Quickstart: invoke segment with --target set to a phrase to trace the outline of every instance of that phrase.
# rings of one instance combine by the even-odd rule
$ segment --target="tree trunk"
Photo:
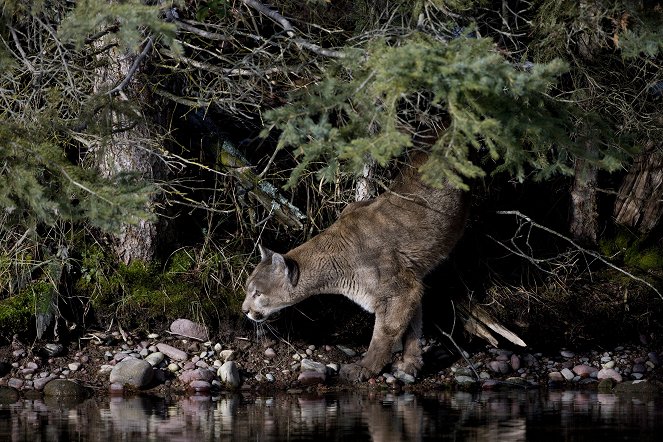
[[[617,223],[636,228],[644,235],[657,226],[663,213],[663,144],[656,149],[652,142],[646,150],[637,156],[623,181],[618,193],[614,208],[614,215]]]
[[[596,243],[598,228],[598,216],[596,187],[597,179],[597,168],[583,160],[576,160],[574,180],[571,192],[572,209],[570,227],[570,232],[574,239],[589,243]]]
[[[109,178],[125,173],[137,175],[142,179],[150,181],[165,179],[167,172],[166,166],[155,149],[158,143],[159,135],[157,125],[152,123],[144,111],[149,108],[146,104],[139,109],[117,111],[112,109],[107,117],[107,129],[110,134],[94,150],[96,166],[102,175]],[[98,94],[109,94],[108,100],[118,100],[110,106],[115,106],[132,103],[150,103],[150,99],[136,78],[139,71],[136,67],[141,64],[152,46],[149,40],[140,55],[130,55],[115,47],[101,54],[94,91]],[[163,219],[151,220],[145,219],[136,224],[125,224],[111,239],[112,246],[119,258],[126,264],[134,260],[150,261],[156,252],[158,233],[163,230]],[[154,198],[145,209],[149,212],[154,213],[157,202]],[[98,41],[98,47],[103,47],[107,42],[102,39]]]

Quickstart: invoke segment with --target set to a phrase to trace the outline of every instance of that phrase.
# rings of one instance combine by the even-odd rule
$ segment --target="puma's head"
[[[293,290],[298,283],[299,269],[295,261],[280,254],[259,246],[262,259],[249,277],[246,284],[246,297],[242,306],[243,312],[252,320],[258,322],[264,321],[272,314],[299,301],[293,298]]]

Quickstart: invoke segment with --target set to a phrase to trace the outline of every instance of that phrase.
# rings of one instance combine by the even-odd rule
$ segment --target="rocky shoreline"
[[[131,335],[121,330],[110,333],[92,333],[67,347],[53,342],[29,348],[16,337],[11,345],[0,349],[0,398],[37,397],[43,395],[61,396],[91,394],[129,394],[139,392],[166,395],[203,395],[236,390],[263,394],[273,391],[301,392],[306,391],[332,391],[358,387],[342,382],[337,375],[340,365],[357,360],[365,349],[339,345],[315,345],[282,341],[265,338],[254,340],[244,337],[230,337],[216,342],[208,339],[208,332],[204,326],[185,319],[177,319],[166,334]],[[420,392],[445,389],[488,390],[503,388],[588,388],[606,392],[630,387],[661,393],[662,352],[642,343],[621,345],[609,350],[582,352],[562,349],[552,354],[491,348],[460,356],[450,354],[442,343],[432,340],[424,340],[425,371],[417,380],[405,373],[384,373],[359,384],[359,388]]]

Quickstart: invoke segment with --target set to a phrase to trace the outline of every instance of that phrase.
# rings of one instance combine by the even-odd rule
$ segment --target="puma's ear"
[[[272,256],[273,256],[274,252],[259,244],[258,247],[261,254],[261,261],[264,261],[271,260]]]
[[[280,254],[272,252],[272,265],[279,271],[283,272],[285,276],[293,287],[297,284],[299,276],[299,270],[298,265],[295,260],[292,259]]]

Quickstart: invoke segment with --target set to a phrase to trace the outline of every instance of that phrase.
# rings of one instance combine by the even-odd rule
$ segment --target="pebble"
[[[206,381],[200,380],[194,380],[196,381],[192,381],[189,385],[189,389],[197,393],[202,393],[209,392],[211,388],[211,383]]]
[[[81,365],[81,363],[79,362],[75,362],[68,364],[69,371],[77,371],[80,369]]]
[[[598,371],[598,369],[594,367],[584,364],[580,364],[575,366],[574,366],[572,370],[576,375],[583,377],[588,377],[593,373]]]
[[[561,373],[557,371],[553,371],[548,374],[549,381],[560,382],[564,381],[565,378],[564,377]]]
[[[272,359],[275,357],[276,357],[276,353],[274,349],[270,347],[265,350],[264,355],[266,358],[271,360]]]
[[[158,352],[151,353],[146,356],[145,359],[149,364],[153,366],[157,366],[165,359],[165,355],[161,352],[157,351]]]
[[[157,346],[158,350],[166,356],[173,360],[178,361],[184,361],[188,359],[187,353],[172,346],[164,343],[158,343]]]
[[[220,358],[224,362],[230,361],[234,359],[234,351],[229,349],[225,349],[227,350],[223,350],[218,353]]]
[[[562,375],[567,381],[572,381],[575,376],[575,375],[571,370],[567,368],[563,368],[560,372]]]
[[[393,372],[394,377],[406,384],[411,384],[415,382],[415,378],[411,375],[402,371],[399,370],[394,373]]]
[[[267,373],[265,376],[266,380],[271,383],[275,381],[275,377],[274,376],[272,373]]]
[[[301,371],[314,371],[325,374],[327,367],[322,363],[318,362],[305,358],[301,360],[300,367]]]
[[[187,370],[182,372],[178,377],[183,383],[190,383],[197,380],[201,380],[211,382],[214,377],[214,372],[206,369],[196,369],[192,370]]]
[[[325,373],[321,373],[317,371],[302,371],[298,376],[297,380],[303,385],[308,386],[313,385],[324,384],[326,381],[326,377]]]
[[[622,377],[618,372],[611,368],[604,368],[600,370],[599,369],[597,376],[599,380],[607,379],[611,379],[617,382],[622,382]]]
[[[175,334],[186,337],[194,339],[201,341],[208,341],[208,333],[207,329],[204,325],[191,321],[187,319],[180,318],[175,320],[170,326],[170,331]]]
[[[357,352],[352,349],[348,347],[341,345],[337,345],[336,347],[347,356],[352,357],[356,356]]]
[[[151,333],[147,335],[147,338],[150,339],[157,339],[159,338],[159,334],[155,333]]]
[[[239,387],[241,382],[237,365],[234,361],[227,361],[218,369],[217,373],[222,383],[223,383],[229,388],[233,389]]]
[[[33,387],[37,390],[42,390],[46,384],[50,382],[50,381],[59,378],[55,375],[50,375],[42,378],[36,379],[33,382]]]
[[[613,359],[602,364],[602,367],[605,369],[611,369],[615,367],[615,362]]]

